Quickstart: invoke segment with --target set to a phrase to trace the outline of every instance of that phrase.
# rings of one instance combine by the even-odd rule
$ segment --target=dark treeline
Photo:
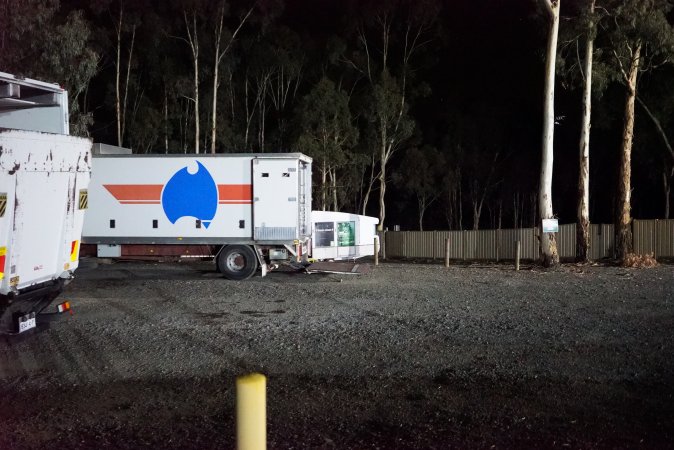
[[[391,0],[387,1],[273,0],[243,1],[165,0],[0,0],[0,70],[60,83],[70,91],[72,133],[92,136],[94,141],[133,148],[134,153],[304,152],[314,158],[314,208],[366,213],[383,218],[385,228],[399,223],[404,229],[527,227],[536,225],[541,143],[546,25],[537,0]],[[674,134],[674,72],[665,57],[640,75],[633,155],[632,212],[636,218],[662,218],[669,214],[674,158],[669,141]],[[584,48],[578,26],[582,21],[583,0],[567,0],[562,2],[555,110],[556,115],[553,190],[554,211],[563,223],[576,221],[582,98],[579,67]],[[606,20],[597,27],[595,90],[590,151],[590,217],[593,222],[614,221],[625,95],[609,37],[613,11],[608,0],[601,11]]]

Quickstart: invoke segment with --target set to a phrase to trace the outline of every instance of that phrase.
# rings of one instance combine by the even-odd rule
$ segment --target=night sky
[[[430,94],[412,101],[410,112],[416,122],[415,145],[432,145],[449,156],[459,141],[466,139],[483,154],[483,161],[491,161],[490,154],[499,153],[494,187],[490,190],[482,215],[481,228],[490,228],[499,200],[503,208],[503,227],[512,227],[512,199],[515,191],[529,196],[537,191],[542,135],[543,69],[546,34],[545,20],[535,0],[444,0],[431,39],[414,61],[416,82],[423,81],[430,89]],[[286,0],[281,14],[274,21],[275,26],[286,26],[299,35],[310,66],[297,94],[304,95],[318,77],[315,63],[336,35],[349,46],[356,46],[353,30],[359,18],[360,1]],[[614,82],[593,105],[593,124],[590,148],[591,222],[612,223],[625,88]],[[555,114],[559,119],[555,129],[553,207],[562,224],[574,222],[576,215],[579,139],[580,134],[581,92],[577,86],[564,87],[558,79],[556,90]],[[634,218],[662,218],[664,202],[661,175],[665,149],[649,120],[638,105],[633,158],[633,195],[632,210]],[[88,99],[96,121],[92,131],[96,141],[114,143],[114,118],[109,91],[113,73],[109,47],[102,71],[93,79]],[[412,197],[392,181],[388,192],[387,227],[399,224],[406,230],[417,227],[417,209]],[[646,98],[665,99],[650,94],[670,82],[674,74],[671,68],[665,67],[640,79]],[[425,229],[447,229],[444,195],[429,208],[425,221]],[[562,29],[579,1],[562,0]],[[191,63],[181,43],[173,42],[172,47],[182,55],[183,71],[189,73]],[[464,188],[464,227],[471,227],[470,203]],[[104,15],[92,16],[92,22],[109,27],[112,20]],[[394,155],[391,166],[394,173],[405,155],[403,149]],[[368,214],[377,216],[376,191],[371,199]],[[329,69],[333,77],[341,79],[338,73],[347,69],[338,65]],[[158,8],[156,14],[168,14],[169,9]],[[252,26],[241,34],[255,33]],[[145,59],[139,46],[139,60]],[[356,101],[352,106],[358,114]]]

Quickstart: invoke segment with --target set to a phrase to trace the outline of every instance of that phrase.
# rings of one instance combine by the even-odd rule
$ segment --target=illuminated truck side
[[[78,266],[81,235],[84,213],[88,203],[87,190],[89,182],[92,144],[89,140],[68,135],[68,115],[67,92],[57,85],[23,78],[0,72],[0,332],[9,334],[22,332],[35,327],[37,314],[43,311],[60,293]]]
[[[94,155],[92,180],[89,192],[90,208],[85,218],[83,243],[97,245],[97,256],[133,256],[135,250],[158,256],[203,253],[213,253],[218,268],[227,278],[238,280],[249,278],[261,267],[263,276],[271,263],[282,259],[299,258],[310,250],[311,223],[311,158],[299,153],[279,154],[151,155]]]

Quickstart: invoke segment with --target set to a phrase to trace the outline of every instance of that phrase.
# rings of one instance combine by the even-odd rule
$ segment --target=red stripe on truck
[[[222,184],[218,186],[218,193],[219,203],[250,203],[252,199],[252,184]]]
[[[110,184],[102,186],[117,200],[122,204],[160,204],[163,185],[135,184]],[[248,204],[252,203],[252,184],[221,184],[217,185],[218,193],[219,204]]]
[[[163,185],[149,185],[129,184],[127,185],[103,185],[119,202],[139,201],[151,201],[160,202]]]

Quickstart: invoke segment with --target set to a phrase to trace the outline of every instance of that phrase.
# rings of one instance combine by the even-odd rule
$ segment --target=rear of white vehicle
[[[77,266],[84,212],[88,204],[87,191],[90,174],[90,158],[91,142],[86,139],[57,134],[5,129],[0,128],[0,332],[9,333],[22,331],[35,325],[35,315],[47,306],[59,294]]]

